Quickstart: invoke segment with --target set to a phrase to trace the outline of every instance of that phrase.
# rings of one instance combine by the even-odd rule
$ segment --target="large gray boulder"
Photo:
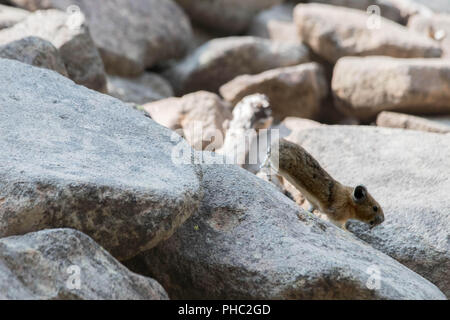
[[[332,83],[332,89],[336,102],[337,108],[349,115],[364,121],[369,121],[375,118],[377,114],[383,111],[391,111],[421,114],[435,114],[450,113],[450,60],[444,59],[402,59],[380,56],[359,58],[355,57],[346,57],[339,60],[334,69]]]
[[[155,280],[132,273],[90,238],[81,232],[71,229],[53,229],[28,234],[21,236],[13,236],[0,239],[0,299],[26,300],[31,299],[46,299],[50,300],[61,299],[100,299],[104,300],[143,299],[159,300],[168,298],[167,293]]]
[[[391,258],[360,241],[350,233],[344,231],[304,211],[269,183],[242,169],[231,165],[211,165],[203,167],[203,185],[205,195],[200,208],[171,238],[127,264],[131,267],[144,266],[141,270],[150,274],[162,284],[172,298],[195,299],[445,299],[444,295],[431,283]]]
[[[145,69],[165,60],[182,57],[188,49],[192,38],[192,32],[190,22],[180,7],[173,0],[126,0],[104,1],[80,0],[13,0],[12,3],[32,10],[54,8],[66,11],[76,5],[86,17],[93,39],[101,54],[108,73],[126,76],[136,76],[142,73]]]
[[[235,105],[246,96],[257,93],[265,94],[268,97],[273,113],[274,118],[280,121],[289,116],[307,118],[317,118],[320,113],[322,101],[328,96],[329,88],[324,69],[318,63],[305,63],[295,66],[272,69],[256,75],[242,75],[237,77],[220,87],[220,93],[225,99]]]
[[[173,85],[175,92],[179,95],[195,91],[204,90],[213,92],[217,92],[220,86],[238,76],[244,74],[256,74],[274,68],[290,66],[310,61],[309,52],[308,48],[302,44],[276,42],[256,37],[246,36],[242,37],[230,37],[220,38],[209,41],[198,48],[166,72],[165,75]]]
[[[194,22],[208,29],[214,29],[222,32],[226,34],[236,34],[245,31],[254,16],[260,11],[282,2],[284,0],[247,0],[243,1],[239,0],[216,0],[212,1],[196,0],[176,0],[189,15]]]
[[[6,29],[0,31],[0,44],[22,39],[28,36],[34,36],[42,38],[52,43],[58,50],[63,60],[70,78],[78,84],[83,85],[91,89],[102,92],[106,92],[106,78],[103,63],[99,53],[92,40],[88,27],[86,26],[84,18],[77,20],[71,19],[70,15],[59,10],[47,10],[43,11],[38,11],[29,15],[26,19],[10,28]]]
[[[321,4],[298,4],[294,11],[294,20],[298,28],[300,36],[305,43],[309,45],[314,52],[331,63],[335,63],[340,58],[346,56],[359,56],[382,55],[401,58],[434,57],[440,57],[442,53],[439,43],[428,37],[411,30],[390,20],[380,17],[379,24],[375,21],[369,20],[368,14],[360,10]]]
[[[17,60],[27,64],[56,71],[62,75],[68,77],[68,74],[63,60],[58,50],[48,41],[37,37],[31,36],[0,45],[0,58]]]
[[[296,138],[327,170],[335,178],[343,184],[364,183],[383,208],[385,215],[384,223],[370,231],[364,226],[357,222],[350,224],[349,229],[377,249],[392,257],[432,282],[450,298],[450,199],[449,195],[450,185],[450,140],[448,135],[421,132],[409,130],[368,127],[336,126],[328,126],[296,132]]]
[[[151,117],[156,122],[172,130],[179,130],[180,133],[195,150],[203,150],[208,147],[208,150],[215,150],[222,146],[227,125],[229,121],[232,117],[231,112],[232,107],[217,95],[213,93],[204,91],[198,91],[179,98],[174,97],[153,102],[141,106]]]
[[[130,258],[140,252],[149,249],[168,237],[197,209],[201,195],[198,167],[189,163],[177,164],[172,154],[175,148],[184,146],[190,151],[188,144],[173,140],[172,132],[158,125],[138,111],[128,107],[117,99],[101,94],[78,85],[54,72],[5,59],[0,59],[0,155],[0,237],[22,234],[47,228],[70,227],[86,233],[118,259]]]

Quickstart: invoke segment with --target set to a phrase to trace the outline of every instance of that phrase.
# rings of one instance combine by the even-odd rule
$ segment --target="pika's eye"
[[[373,211],[376,212],[378,211],[378,207],[377,206],[373,206]]]

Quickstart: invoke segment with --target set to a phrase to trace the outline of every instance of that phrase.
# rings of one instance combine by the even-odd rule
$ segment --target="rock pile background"
[[[436,0],[322,0],[318,1],[260,0],[245,1],[151,0],[92,1],[88,0],[0,0],[0,299],[440,299],[450,298],[450,59],[450,3]],[[348,185],[365,184],[384,209],[386,222],[372,230],[354,220],[345,231],[328,222],[322,215],[305,212],[305,198],[282,178],[270,179],[256,165],[221,164],[233,151],[230,146],[245,147],[238,138],[249,128],[257,133],[248,144],[252,147],[259,142],[265,129],[277,129],[280,136],[303,146],[339,181]],[[235,154],[248,160],[248,149]]]

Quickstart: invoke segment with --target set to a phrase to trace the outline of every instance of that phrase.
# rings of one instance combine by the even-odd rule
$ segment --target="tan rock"
[[[423,131],[438,133],[450,133],[450,126],[446,125],[420,117],[404,114],[392,112],[382,111],[378,116],[376,122],[377,126],[384,127],[409,129]]]
[[[445,59],[401,59],[375,56],[362,58],[348,57],[340,59],[335,66],[332,82],[332,90],[338,107],[344,112],[365,121],[373,120],[380,111],[392,111],[422,114],[441,114],[450,112],[450,61]]]
[[[411,17],[408,21],[408,27],[416,32],[423,34],[432,38],[440,42],[443,50],[443,56],[446,58],[450,58],[450,14],[435,14],[431,15],[415,15]]]
[[[384,18],[379,17],[379,24],[371,22],[366,13],[355,9],[319,4],[298,4],[294,11],[294,20],[297,25],[301,37],[316,53],[330,62],[334,63],[340,58],[346,56],[358,56],[381,55],[403,58],[426,57],[441,57],[442,51],[438,43],[430,38],[414,32],[403,26]]]
[[[221,147],[223,143],[227,123],[231,118],[231,107],[218,96],[216,94],[204,91],[199,91],[184,96],[180,98],[170,98],[150,103],[143,106],[144,110],[149,113],[153,120],[170,129],[179,131],[194,148],[200,151],[208,146],[210,151]]]
[[[165,77],[169,79],[174,89],[176,94],[184,94],[190,92],[201,90],[207,90],[213,92],[218,92],[220,86],[238,76],[244,74],[256,74],[270,69],[295,65],[310,61],[308,48],[302,44],[282,43],[272,41],[256,37],[245,36],[247,37],[232,37],[220,38],[209,41],[197,49],[165,73]]]
[[[314,128],[324,125],[320,123],[309,119],[300,118],[296,117],[288,117],[283,120],[282,124],[292,131],[302,130]]]
[[[289,3],[275,6],[261,12],[253,18],[252,22],[249,28],[248,34],[254,36],[265,38],[277,41],[291,42],[296,43],[301,43],[297,28],[293,21],[293,13],[294,5]]]
[[[290,67],[273,69],[256,75],[245,75],[239,76],[224,85],[220,88],[220,92],[225,99],[233,104],[235,104],[245,96],[256,93],[260,93],[266,95],[269,99],[272,109],[274,118],[281,121],[286,117],[291,116],[307,118],[313,118],[319,114],[322,99],[328,95],[328,87],[323,68],[316,63],[308,63]]]

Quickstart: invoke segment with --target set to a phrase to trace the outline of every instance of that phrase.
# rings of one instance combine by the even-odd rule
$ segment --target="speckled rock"
[[[81,232],[71,229],[52,229],[28,234],[21,236],[13,236],[0,239],[0,299],[22,300],[37,299],[41,300],[70,299],[103,300],[144,299],[159,300],[168,298],[167,293],[155,280],[132,273],[122,265],[90,238]]]
[[[108,94],[117,98],[125,102],[131,102],[139,105],[167,98],[174,95],[172,87],[164,78],[153,72],[146,72],[141,76],[133,78],[126,78],[115,76],[107,76],[107,82]]]
[[[430,38],[415,32],[401,25],[380,16],[379,26],[368,19],[368,14],[359,10],[321,4],[298,4],[294,11],[294,20],[297,25],[302,40],[309,45],[314,52],[331,63],[335,63],[340,58],[346,56],[359,56],[382,55],[401,58],[434,57],[441,57],[442,51],[438,43]]]
[[[64,62],[57,49],[48,41],[41,38],[31,36],[0,45],[0,58],[17,60],[27,64],[56,71],[62,75],[67,77],[68,75]]]
[[[185,147],[189,152],[190,148],[186,143],[174,141],[172,132],[158,125],[150,119],[116,99],[77,85],[70,80],[52,71],[34,67],[12,60],[0,59],[0,115],[0,210],[0,237],[22,234],[43,229],[67,227],[79,230],[90,236],[119,260],[129,258],[156,245],[160,241],[169,237],[197,208],[201,197],[198,166],[187,163],[176,162],[173,153],[175,147]]]
[[[329,90],[327,80],[323,69],[318,63],[307,63],[291,67],[272,69],[256,75],[241,75],[220,87],[220,92],[223,97],[234,105],[238,103],[244,97],[252,94],[259,93],[266,95],[270,102],[274,118],[280,121],[289,116],[308,118],[315,118],[319,114],[322,101],[328,94]]]
[[[222,32],[226,34],[236,34],[245,31],[254,16],[260,11],[282,2],[284,0],[247,0],[243,1],[239,0],[217,0],[209,1],[187,0],[176,0],[180,5],[189,15],[194,22],[208,29],[214,29]]]
[[[49,41],[57,48],[63,60],[70,78],[76,82],[89,88],[95,90],[102,92],[106,92],[106,80],[103,63],[98,51],[93,42],[91,36],[83,18],[72,23],[71,16],[58,10],[46,10],[44,11],[38,11],[29,15],[26,19],[10,28],[6,29],[0,31],[0,43],[9,42],[13,40],[18,40],[28,36],[36,36]]]
[[[220,86],[238,76],[244,74],[256,74],[273,68],[290,66],[310,61],[308,48],[302,44],[280,43],[261,38],[246,36],[248,37],[232,37],[220,38],[209,41],[197,49],[177,64],[170,69],[164,74],[171,82],[177,94],[183,94],[194,91],[203,90],[207,90],[213,92],[217,92]]]
[[[336,65],[333,73],[332,88],[337,107],[347,114],[366,121],[374,119],[380,111],[391,111],[422,114],[433,114],[450,113],[450,60],[444,59],[400,59],[380,56],[363,58],[349,57],[340,59]]]
[[[349,225],[349,229],[362,239],[377,249],[392,257],[432,282],[450,298],[450,279],[448,275],[450,268],[450,198],[448,194],[450,187],[450,140],[448,135],[398,129],[352,126],[328,126],[319,128],[297,132],[297,139],[321,164],[334,178],[344,184],[364,183],[383,208],[385,220],[381,225],[369,231],[365,225],[355,221]]]
[[[360,241],[352,235],[304,211],[268,183],[237,166],[211,165],[203,167],[203,187],[206,192],[200,209],[169,239],[150,251],[138,256],[134,261],[126,262],[130,267],[139,265],[162,284],[172,298],[195,299],[445,299],[444,295],[431,283],[391,258]],[[380,282],[373,281],[373,270],[380,273]]]
[[[126,76],[136,76],[142,73],[145,69],[165,60],[182,57],[187,51],[192,38],[192,32],[189,20],[179,6],[173,0],[125,0],[103,1],[81,0],[12,0],[13,3],[31,10],[54,8],[66,11],[70,5],[77,5],[85,15],[94,41],[101,54],[108,73]]]

